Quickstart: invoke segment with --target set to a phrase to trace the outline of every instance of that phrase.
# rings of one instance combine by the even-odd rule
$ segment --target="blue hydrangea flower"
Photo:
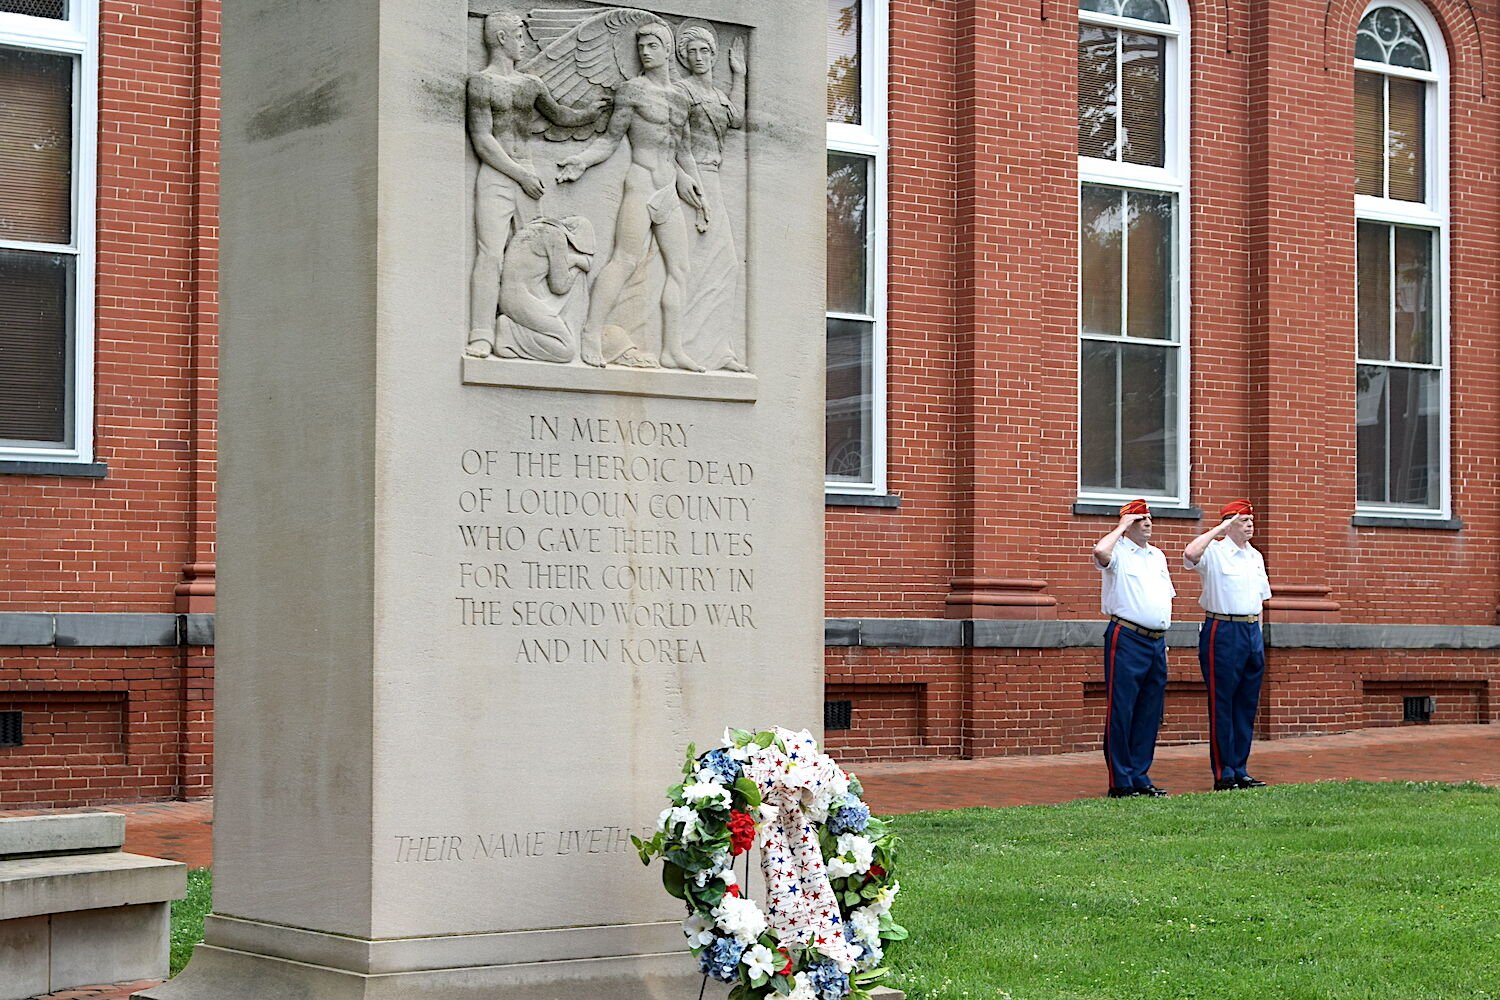
[[[869,808],[857,798],[847,797],[828,820],[828,830],[836,836],[848,833],[862,833],[866,828],[871,816]]]
[[[730,756],[726,749],[715,749],[703,755],[700,761],[700,768],[710,770],[726,786],[731,785],[737,780],[742,771],[741,764]]]
[[[849,992],[849,976],[839,970],[838,966],[830,962],[825,962],[810,966],[806,971],[814,990],[821,1000],[842,1000]]]
[[[732,937],[716,937],[712,943],[703,949],[699,956],[700,969],[704,974],[722,982],[731,983],[739,980],[739,967],[745,947]]]

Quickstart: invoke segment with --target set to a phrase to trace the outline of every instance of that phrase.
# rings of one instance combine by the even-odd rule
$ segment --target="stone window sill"
[[[24,461],[0,460],[0,475],[55,476],[98,479],[105,478],[107,474],[107,465],[102,463],[34,462]]]
[[[1151,512],[1153,519],[1202,520],[1203,510],[1197,506],[1181,507],[1163,507],[1153,506]],[[1072,506],[1073,515],[1119,517],[1119,505],[1079,501]]]
[[[895,509],[900,507],[900,496],[892,494],[866,494],[829,492],[825,496],[825,507],[861,507]]]
[[[1365,527],[1457,531],[1462,529],[1464,525],[1461,519],[1457,517],[1442,519],[1410,517],[1403,517],[1398,515],[1356,514],[1351,518],[1352,526]]]

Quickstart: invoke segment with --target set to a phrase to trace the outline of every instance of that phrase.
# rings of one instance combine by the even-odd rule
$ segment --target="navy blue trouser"
[[[1167,675],[1165,638],[1154,640],[1111,621],[1105,631],[1104,665],[1107,696],[1107,711],[1103,749],[1109,772],[1110,788],[1146,788],[1152,785],[1148,772],[1153,760],[1156,740],[1163,714]]]
[[[1265,658],[1262,631],[1259,622],[1232,622],[1209,618],[1205,620],[1199,635],[1199,660],[1207,691],[1210,738],[1210,759],[1215,781],[1226,781],[1248,776],[1246,770],[1265,668]]]

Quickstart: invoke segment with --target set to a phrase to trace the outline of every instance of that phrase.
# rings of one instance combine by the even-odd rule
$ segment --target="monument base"
[[[179,977],[133,996],[149,1000],[695,1000],[704,981],[691,957],[680,953],[604,959],[463,967],[387,973],[362,973],[200,944],[189,966]],[[728,986],[711,982],[704,996],[720,1000],[727,995]]]
[[[215,914],[207,917],[205,942],[198,945],[187,968],[175,979],[134,995],[145,1000],[452,1000],[695,1000],[704,988],[703,976],[689,952],[673,949],[681,933],[675,923],[378,940],[327,934]],[[729,986],[709,981],[703,999],[724,1000]],[[873,993],[880,1000],[904,1000],[900,992],[881,988]],[[519,961],[520,955],[543,960]]]

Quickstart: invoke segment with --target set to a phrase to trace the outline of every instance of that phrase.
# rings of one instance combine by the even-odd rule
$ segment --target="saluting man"
[[[1121,507],[1119,524],[1093,547],[1093,561],[1102,574],[1101,605],[1110,622],[1105,629],[1104,663],[1107,694],[1107,710],[1103,749],[1109,772],[1109,797],[1165,796],[1167,791],[1154,785],[1148,775],[1162,718],[1167,675],[1165,634],[1170,625],[1172,600],[1175,595],[1164,554],[1150,543],[1153,522],[1146,500],[1135,500]]]
[[[1215,790],[1262,787],[1266,783],[1250,776],[1246,770],[1265,667],[1265,654],[1260,619],[1263,602],[1272,596],[1263,559],[1250,542],[1254,532],[1253,505],[1243,498],[1223,505],[1220,524],[1193,539],[1184,550],[1184,566],[1201,574],[1203,588],[1200,602],[1207,615],[1199,636],[1199,660],[1207,691],[1211,762]]]

